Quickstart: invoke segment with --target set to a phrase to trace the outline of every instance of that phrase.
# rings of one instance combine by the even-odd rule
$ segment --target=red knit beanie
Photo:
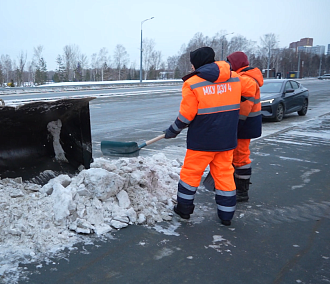
[[[241,68],[249,65],[249,62],[247,56],[244,52],[234,52],[227,57],[227,61],[229,61],[231,65],[232,70],[235,71],[236,71]]]

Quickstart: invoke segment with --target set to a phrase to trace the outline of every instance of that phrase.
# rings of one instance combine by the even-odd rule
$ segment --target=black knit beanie
[[[211,63],[215,61],[214,56],[215,58],[215,53],[213,49],[210,47],[202,47],[198,49],[197,49],[194,51],[190,52],[190,61],[194,66],[195,69],[197,69],[202,66],[206,64]]]

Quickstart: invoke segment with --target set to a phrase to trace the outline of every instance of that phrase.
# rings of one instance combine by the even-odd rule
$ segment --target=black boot
[[[235,177],[236,191],[236,202],[241,202],[248,201],[249,199],[248,192],[250,183],[250,179],[239,179]]]
[[[229,220],[221,220],[221,223],[226,226],[230,226],[231,225],[231,221]]]
[[[184,219],[188,219],[190,218],[190,214],[192,214],[194,210],[195,206],[194,204],[190,205],[178,203],[178,204],[174,206],[174,212],[179,215],[180,215],[180,217]]]

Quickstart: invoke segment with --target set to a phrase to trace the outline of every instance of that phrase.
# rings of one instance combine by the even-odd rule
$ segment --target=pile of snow
[[[81,240],[81,234],[93,234],[100,236],[112,231],[126,227],[131,224],[152,225],[160,221],[172,219],[173,199],[175,201],[181,163],[175,160],[169,160],[162,154],[158,154],[151,157],[123,158],[116,160],[109,160],[102,158],[96,159],[89,170],[83,170],[76,176],[71,178],[67,175],[61,175],[51,180],[44,186],[23,182],[19,179],[0,179],[0,279],[17,274],[19,263],[27,263],[42,260],[65,248],[71,246]]]

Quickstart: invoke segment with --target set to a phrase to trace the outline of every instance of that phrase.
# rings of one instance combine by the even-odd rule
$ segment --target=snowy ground
[[[114,231],[129,226],[130,224],[153,225],[157,222],[172,219],[173,202],[176,198],[176,190],[181,166],[181,162],[167,159],[163,154],[157,154],[151,157],[122,158],[114,160],[107,160],[103,158],[96,158],[90,169],[81,171],[78,175],[72,178],[66,175],[61,175],[51,180],[44,186],[22,182],[21,179],[6,179],[0,180],[0,280],[4,283],[16,283],[22,271],[18,264],[43,261],[55,255],[65,248],[71,248],[75,243],[87,241],[90,234],[101,237]]]

